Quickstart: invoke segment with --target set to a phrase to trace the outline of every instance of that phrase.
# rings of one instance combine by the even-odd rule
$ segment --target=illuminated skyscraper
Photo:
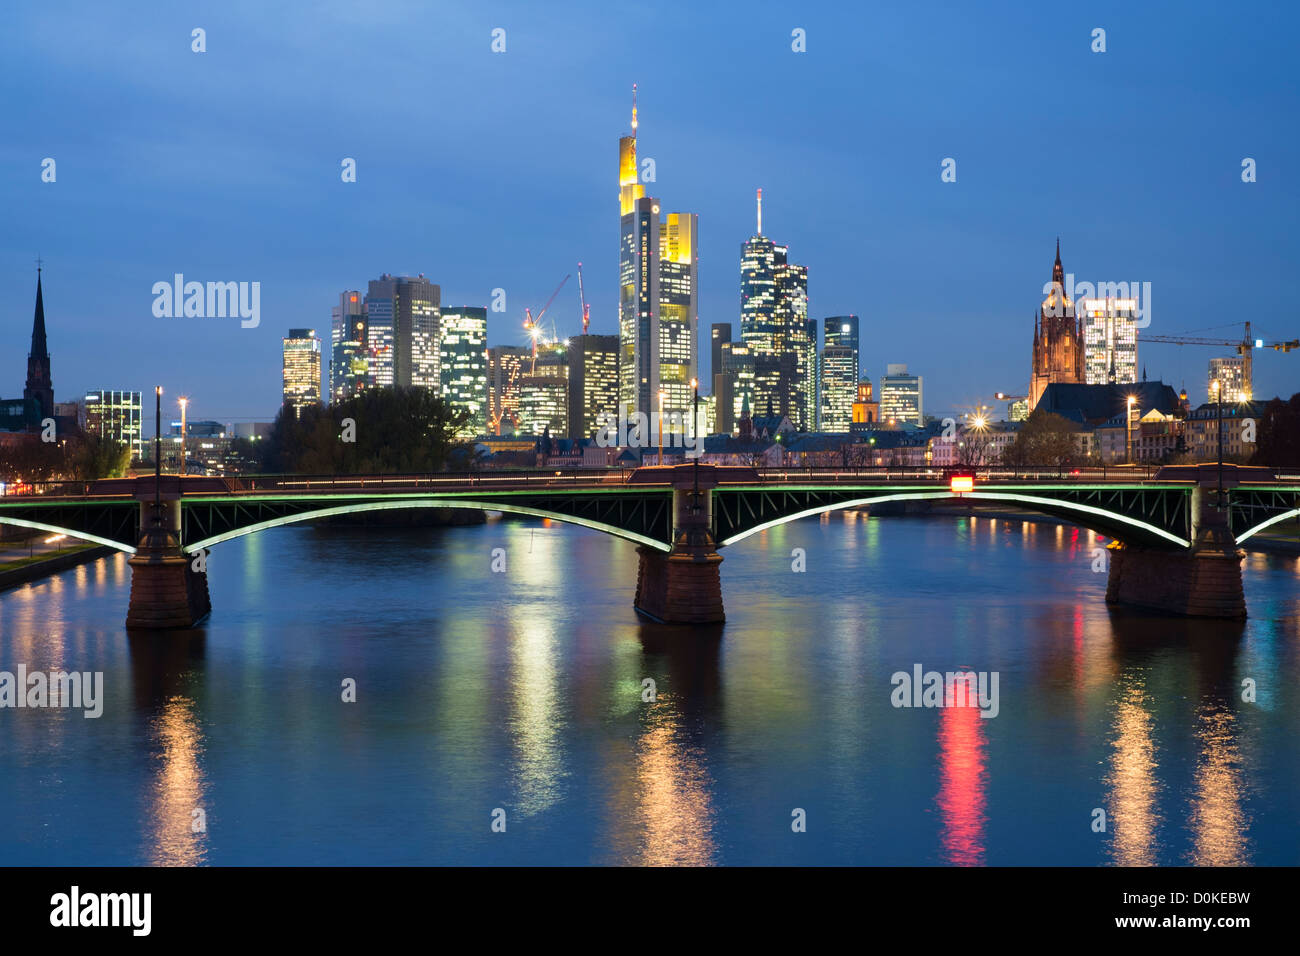
[[[360,290],[346,290],[340,294],[338,304],[332,308],[329,380],[330,402],[340,401],[353,396],[366,387],[368,374],[366,349],[365,306]]]
[[[824,347],[845,346],[852,350],[856,369],[860,367],[859,328],[859,319],[857,315],[830,316],[823,319],[824,333]]]
[[[853,350],[848,346],[828,345],[822,350],[820,364],[820,417],[817,430],[825,432],[846,433],[853,419],[853,410],[857,388],[857,372]]]
[[[329,401],[336,402],[351,398],[371,385],[364,297],[358,290],[347,290],[339,295],[339,303],[332,308],[331,323],[331,343],[329,369]]]
[[[1035,322],[1029,403],[1032,411],[1049,383],[1085,383],[1085,372],[1082,325],[1076,316],[1074,304],[1066,294],[1058,240],[1056,257],[1048,293],[1035,316]]]
[[[590,438],[595,436],[601,426],[601,416],[617,416],[619,403],[618,361],[619,337],[614,335],[577,335],[568,340],[568,438]]]
[[[438,329],[440,302],[440,287],[430,282],[422,274],[416,277],[396,277],[385,273],[380,279],[370,281],[366,301],[368,351],[373,386],[381,387],[394,385],[403,387],[418,386],[440,391]]]
[[[486,434],[488,407],[488,383],[486,337],[487,308],[463,306],[441,309],[439,327],[440,342],[439,371],[442,395],[454,408],[469,412],[469,421],[458,431],[457,438],[470,438]]]
[[[548,430],[552,438],[568,437],[570,397],[568,351],[562,344],[539,348],[536,365],[530,362],[521,370],[525,373],[521,378],[519,396],[519,434],[541,436]]]
[[[1137,381],[1137,301],[1132,298],[1086,298],[1079,304],[1082,314],[1084,345],[1085,373],[1087,384],[1129,384]]]
[[[922,376],[908,374],[907,364],[888,364],[886,375],[882,377],[880,392],[880,420],[891,425],[909,423],[919,426],[923,424]]]
[[[293,408],[297,416],[304,407],[320,403],[322,398],[321,383],[321,342],[314,329],[290,329],[288,336],[283,339],[283,403]]]
[[[619,165],[620,206],[619,399],[624,411],[658,415],[660,390],[665,393],[664,411],[677,421],[688,420],[693,394],[691,382],[697,375],[698,259],[698,217],[691,213],[670,213],[661,219],[659,200],[645,196],[637,161],[635,86],[631,135],[620,138]]]
[[[807,321],[807,267],[788,262],[788,247],[778,245],[762,234],[761,194],[758,190],[757,234],[741,244],[741,338],[755,359],[755,395],[751,407],[757,415],[766,414],[769,406],[774,414],[788,415],[797,427],[806,429],[814,426],[816,382],[815,377],[816,335],[809,333]]]
[[[715,433],[731,435],[736,433],[742,409],[748,407],[753,410],[756,372],[755,359],[748,346],[739,342],[727,342],[720,347],[721,371],[715,377],[716,402],[714,427]]]
[[[499,346],[488,349],[489,405],[489,432],[499,435],[514,433],[518,427],[519,389],[523,374],[528,370],[531,359],[531,349],[521,346]]]
[[[120,390],[96,390],[85,393],[84,401],[86,412],[86,432],[102,439],[108,439],[130,447],[133,460],[140,461],[143,457],[142,418],[142,392]]]

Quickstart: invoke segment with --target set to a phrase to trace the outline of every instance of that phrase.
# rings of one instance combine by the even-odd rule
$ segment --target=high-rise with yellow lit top
[[[691,213],[668,213],[661,218],[659,200],[645,195],[637,159],[635,87],[631,135],[619,139],[619,178],[620,192],[619,401],[621,414],[640,412],[655,421],[662,406],[667,430],[671,421],[689,422],[693,397],[692,380],[697,378],[698,271],[698,215]]]

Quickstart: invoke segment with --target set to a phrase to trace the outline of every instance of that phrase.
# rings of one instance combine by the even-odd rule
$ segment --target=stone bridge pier
[[[1245,619],[1247,615],[1240,564],[1246,552],[1240,550],[1229,526],[1227,509],[1218,507],[1214,479],[1204,478],[1192,491],[1190,549],[1183,551],[1149,549],[1114,542],[1109,548],[1110,560],[1106,603],[1134,606],[1185,616],[1236,619]]]
[[[211,613],[211,606],[206,571],[194,569],[193,557],[182,551],[180,539],[181,506],[178,493],[160,494],[155,502],[152,481],[141,481],[136,494],[140,501],[140,536],[136,553],[127,561],[131,568],[131,589],[126,625],[128,629],[187,629]]]
[[[721,558],[712,535],[712,489],[718,482],[713,465],[680,465],[673,469],[673,546],[669,554],[644,545],[637,548],[640,556],[635,608],[652,619],[666,623],[697,624],[717,624],[725,621],[720,578]]]

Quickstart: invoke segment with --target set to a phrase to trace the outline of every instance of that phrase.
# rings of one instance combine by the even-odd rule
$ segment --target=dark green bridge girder
[[[181,499],[182,545],[192,551],[269,527],[336,514],[423,508],[468,508],[506,511],[570,522],[668,551],[672,540],[672,491],[664,486],[617,486],[471,492],[279,493],[199,494]],[[1022,508],[1051,515],[1128,543],[1172,549],[1189,546],[1192,486],[1185,484],[1131,484],[1010,483],[981,485],[963,497]],[[713,489],[713,532],[718,545],[733,544],[768,527],[828,510],[890,501],[954,499],[944,484],[792,484],[723,485]],[[0,523],[11,523],[81,538],[132,552],[139,538],[139,502],[129,497],[76,499],[0,498]],[[1269,525],[1300,516],[1300,487],[1242,486],[1228,490],[1230,527],[1240,541]]]
[[[182,500],[182,539],[185,550],[199,550],[255,530],[330,515],[427,508],[486,510],[554,518],[619,536],[666,551],[672,547],[672,497],[669,489],[624,487],[477,493],[433,492],[424,493],[204,496]]]
[[[1189,546],[1191,487],[1187,485],[1150,485],[1008,484],[981,486],[961,497],[1022,508],[1060,518],[1122,541],[1154,547],[1174,549]],[[775,487],[762,485],[749,487],[722,486],[714,490],[714,535],[720,545],[732,544],[763,529],[794,518],[850,506],[909,500],[952,500],[956,497],[945,486],[927,485],[875,484],[858,486],[841,485]]]

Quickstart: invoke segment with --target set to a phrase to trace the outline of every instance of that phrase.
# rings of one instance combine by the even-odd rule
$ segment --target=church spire
[[[1056,246],[1056,255],[1053,269],[1052,282],[1061,284],[1064,288],[1064,274],[1060,256],[1059,237],[1057,237]]]
[[[51,379],[51,366],[47,343],[40,269],[40,265],[38,260],[38,282],[31,341],[31,350],[28,357],[26,386],[24,390],[24,399],[35,399],[39,405],[40,417],[44,419],[54,415],[54,396]]]
[[[30,358],[48,360],[48,352],[43,304],[43,298],[40,274],[42,269],[38,266],[38,281],[31,344]]]

